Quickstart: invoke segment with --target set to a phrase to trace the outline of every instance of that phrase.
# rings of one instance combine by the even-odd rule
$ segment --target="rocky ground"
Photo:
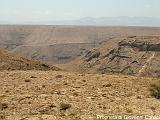
[[[160,37],[157,36],[121,36],[109,38],[104,37],[101,43],[93,49],[89,50],[84,49],[89,47],[82,44],[83,42],[79,32],[85,28],[77,30],[76,34],[66,33],[67,29],[61,30],[57,33],[59,40],[65,41],[65,39],[59,38],[63,32],[64,36],[71,34],[68,38],[76,38],[71,35],[77,35],[82,46],[73,45],[74,39],[65,42],[71,42],[73,46],[68,45],[59,47],[55,50],[58,55],[62,49],[66,52],[65,56],[63,53],[55,60],[68,58],[66,55],[69,51],[71,55],[77,53],[79,57],[69,63],[65,64],[56,65],[56,67],[37,61],[32,60],[12,54],[10,52],[0,49],[0,120],[97,120],[96,115],[132,115],[136,116],[139,115],[156,116],[160,115],[160,101],[152,96],[149,89],[152,82],[160,82]],[[33,32],[29,33],[27,31],[32,29],[30,27],[23,29],[18,27],[17,30],[10,28],[0,27],[0,40],[5,40],[0,42],[0,46],[3,48],[13,49],[18,46],[25,46],[23,43],[26,37],[31,38],[29,40],[27,45],[34,47],[38,45],[44,46],[45,41],[53,42],[54,40],[48,38],[50,33],[51,34],[50,38],[55,38],[53,32],[55,28],[49,27],[50,29],[40,36],[39,35],[44,30],[48,30],[48,27],[40,27],[41,31],[38,31],[39,27],[33,30]],[[89,37],[92,32],[93,28],[90,28],[90,32],[86,35],[84,40],[93,40],[92,44],[97,40]],[[40,58],[44,58],[49,59],[45,55],[47,54],[53,56],[49,53],[54,51],[49,48]],[[151,35],[154,33],[158,34],[159,29],[153,29],[151,33],[147,30]],[[37,50],[29,48],[33,54],[33,56],[37,55]],[[122,30],[114,27],[112,34],[117,29],[118,34]],[[48,47],[43,47],[40,51],[38,46],[39,54]],[[145,29],[139,28],[141,32],[135,31],[140,34]],[[40,40],[35,38],[42,38],[47,36],[47,38]],[[82,54],[80,50],[85,51],[84,55],[80,56]],[[13,35],[13,37],[5,37],[9,34]],[[26,49],[20,49],[20,51],[27,52]],[[52,44],[46,44],[47,46],[54,47]],[[133,30],[128,32],[132,35]],[[123,32],[128,31],[126,27]],[[7,44],[10,46],[3,47]],[[86,34],[84,30],[82,34]],[[9,28],[11,31],[7,32]],[[104,30],[103,36],[106,31]],[[98,37],[93,35],[94,38]],[[62,63],[65,63],[64,59]],[[98,34],[95,30],[96,35]],[[19,32],[21,33],[19,37]]]
[[[126,76],[113,75],[97,74],[82,74],[66,72],[58,71],[4,71],[0,73],[0,120],[91,120],[96,120],[96,115],[160,115],[160,101],[151,96],[149,89],[150,83],[159,80],[158,78],[149,78]]]
[[[67,65],[64,69],[74,71],[84,72],[95,73],[99,72],[102,73],[116,73],[141,76],[160,77],[160,37],[156,36],[117,36],[119,37],[110,38],[112,39],[103,42],[99,45],[82,56],[81,56]],[[76,66],[77,67],[72,67],[72,66]]]

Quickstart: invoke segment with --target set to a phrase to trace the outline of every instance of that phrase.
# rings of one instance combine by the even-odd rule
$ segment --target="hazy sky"
[[[31,21],[44,20],[57,20],[72,19],[76,19],[86,17],[101,17],[122,16],[139,16],[156,17],[160,17],[160,0],[0,0],[0,21],[7,20]]]

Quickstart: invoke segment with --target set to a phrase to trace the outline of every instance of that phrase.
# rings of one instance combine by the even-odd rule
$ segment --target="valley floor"
[[[99,74],[82,74],[74,73],[59,71],[4,71],[0,73],[0,120],[51,120],[96,120],[96,115],[160,115],[160,101],[154,98],[150,95],[149,88],[151,82],[159,79],[153,78],[144,78],[128,76],[111,75]]]

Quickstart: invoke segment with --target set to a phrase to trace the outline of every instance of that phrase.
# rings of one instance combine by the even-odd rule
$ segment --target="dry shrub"
[[[151,95],[158,99],[160,99],[160,81],[156,81],[158,82],[155,82],[150,85],[150,89]]]

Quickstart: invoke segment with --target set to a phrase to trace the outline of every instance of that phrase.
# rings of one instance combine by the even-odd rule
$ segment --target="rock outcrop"
[[[128,46],[129,47],[138,49],[140,51],[160,51],[160,43],[156,44],[154,44],[142,41],[128,41],[130,42],[126,41],[122,40],[124,41],[122,41],[118,43],[119,47]]]
[[[124,74],[142,76],[160,77],[160,37],[148,36],[150,37],[135,37],[137,36],[132,37],[128,36],[130,37],[118,37],[114,38],[102,43],[96,48],[95,49],[90,51],[79,60],[81,61],[79,65],[81,71],[86,72],[92,72],[111,73]]]

